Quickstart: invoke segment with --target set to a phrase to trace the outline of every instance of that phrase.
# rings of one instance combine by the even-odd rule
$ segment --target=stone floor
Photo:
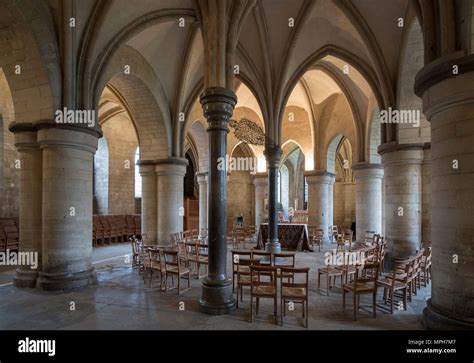
[[[286,318],[283,327],[272,324],[272,304],[262,299],[260,313],[252,323],[248,323],[249,307],[248,293],[244,295],[244,301],[238,310],[227,316],[211,316],[200,313],[198,302],[201,290],[201,281],[194,278],[191,282],[192,289],[178,296],[175,289],[165,293],[159,291],[159,284],[157,278],[152,286],[144,285],[142,277],[127,263],[125,255],[129,253],[130,246],[122,245],[95,248],[93,258],[99,281],[98,285],[70,292],[46,292],[33,289],[17,289],[11,283],[12,271],[0,273],[0,329],[135,329],[239,329],[244,330],[255,329],[259,330],[272,329],[303,329],[299,304]],[[395,311],[392,316],[383,306],[378,309],[376,319],[371,316],[370,296],[361,298],[361,308],[356,322],[352,320],[351,295],[347,299],[346,312],[342,308],[342,294],[337,287],[332,289],[329,296],[317,289],[317,268],[324,265],[324,256],[323,252],[302,252],[297,254],[296,260],[297,266],[310,266],[310,286],[309,329],[329,329],[340,330],[363,329],[405,330],[422,329],[421,314],[430,293],[430,287],[422,289],[409,305],[407,311]],[[180,309],[180,302],[184,302],[184,311]],[[377,302],[383,305],[381,295]],[[231,271],[230,258],[228,271]],[[70,309],[75,304],[75,310]]]

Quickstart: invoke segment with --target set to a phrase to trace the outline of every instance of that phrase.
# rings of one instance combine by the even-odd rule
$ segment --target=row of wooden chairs
[[[141,220],[140,215],[93,215],[93,236],[92,238],[93,246],[122,242],[127,242],[131,236],[141,236]]]
[[[233,276],[233,286],[237,289],[236,307],[239,308],[239,304],[243,299],[243,288],[250,288],[250,316],[249,321],[252,322],[254,317],[254,298],[255,300],[255,313],[259,314],[259,305],[260,299],[273,299],[273,314],[275,323],[278,323],[278,290],[280,293],[280,319],[279,323],[283,325],[283,319],[286,315],[286,306],[289,302],[293,304],[298,303],[302,305],[302,316],[304,320],[304,326],[308,327],[308,288],[309,268],[295,268],[295,254],[290,253],[271,253],[267,251],[254,250],[242,251],[232,250]],[[278,279],[280,282],[280,289],[278,289]],[[301,281],[300,275],[303,276],[303,283]]]
[[[6,250],[13,251],[18,251],[19,247],[19,224],[17,219],[13,218],[0,218],[0,252],[6,252]]]
[[[251,225],[246,229],[242,227],[235,227],[228,235],[228,241],[232,242],[233,249],[246,248],[246,244],[253,244],[257,242],[257,233],[258,231],[256,225]]]
[[[138,269],[143,275],[145,283],[148,275],[150,279],[150,285],[155,271],[158,272],[158,276],[160,280],[160,289],[168,290],[174,288],[173,276],[177,276],[178,281],[177,286],[179,295],[182,291],[180,287],[180,282],[182,278],[188,279],[188,288],[190,277],[194,275],[199,279],[207,275],[208,263],[208,245],[197,239],[189,241],[176,234],[171,236],[173,243],[168,246],[157,246],[149,244],[148,238],[146,234],[142,234],[142,239],[130,238],[133,258],[132,263],[133,268]],[[168,277],[172,277],[172,286],[168,286]],[[203,266],[205,274],[200,274]]]

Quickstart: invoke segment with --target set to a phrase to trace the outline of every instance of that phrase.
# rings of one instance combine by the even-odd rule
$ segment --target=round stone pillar
[[[202,231],[208,228],[207,220],[208,208],[208,173],[207,172],[203,173],[197,173],[197,180],[199,187],[199,234],[201,235]]]
[[[235,309],[235,303],[232,290],[232,282],[227,276],[227,172],[225,168],[219,167],[226,158],[227,146],[227,135],[229,131],[228,124],[232,115],[237,99],[235,93],[229,89],[218,87],[212,87],[204,90],[200,98],[204,115],[208,121],[209,149],[208,194],[208,241],[209,245],[208,254],[208,275],[204,280],[202,286],[202,296],[200,300],[201,311],[210,314],[226,314]]]
[[[328,237],[330,232],[329,230],[332,226],[334,223],[334,186],[336,178],[336,176],[332,174],[330,181],[328,185],[328,219],[327,217],[328,228],[327,233],[325,230],[325,234],[328,233]]]
[[[35,127],[31,124],[23,124],[13,123],[10,127],[10,131],[15,133],[15,144],[20,156],[20,176],[19,181],[20,185],[19,226],[19,251],[31,253],[35,254],[36,266],[19,266],[16,271],[14,278],[14,285],[17,287],[28,287],[32,288],[36,287],[36,283],[41,266],[42,245],[41,240],[42,190],[42,153],[37,142],[37,133]]]
[[[183,231],[183,219],[185,212],[183,203],[184,193],[184,177],[186,173],[187,160],[183,158],[168,158],[170,159],[158,160],[155,164],[155,169],[157,177],[157,238],[158,244],[171,244],[171,239],[170,235],[174,233]]]
[[[58,290],[82,287],[97,282],[92,264],[92,211],[93,189],[93,162],[94,154],[97,148],[97,141],[101,134],[99,129],[83,127],[76,127],[65,125],[61,128],[51,123],[38,124],[38,142],[43,152],[42,175],[43,179],[42,188],[42,270],[39,275],[38,282],[38,287],[48,290]]]
[[[329,194],[329,185],[334,182],[335,174],[324,171],[313,171],[305,173],[307,184],[308,182],[308,225],[317,226],[318,229],[322,229],[324,233],[323,243],[329,243],[328,232],[329,225],[328,222]]]
[[[265,209],[265,201],[268,197],[268,177],[267,173],[259,173],[254,176],[255,194],[255,224],[258,228],[261,224],[265,222],[265,218],[266,214]]]
[[[268,177],[268,237],[265,249],[270,252],[277,253],[281,252],[281,244],[279,243],[278,232],[278,177],[280,160],[282,153],[282,149],[278,146],[272,146],[270,147],[266,147],[264,153],[267,161]]]
[[[432,293],[424,312],[424,322],[428,329],[474,329],[474,256],[473,252],[474,238],[474,73],[474,56],[470,55],[462,58],[437,62],[426,66],[417,75],[415,88],[417,95],[422,96],[424,113],[431,124],[431,157],[432,255]],[[458,67],[460,75],[451,75],[454,64]]]
[[[138,162],[140,175],[142,179],[142,189],[141,212],[141,233],[146,235],[150,242],[156,244],[157,240],[157,182],[154,162],[150,160],[140,160]]]
[[[384,213],[385,221],[385,238],[389,242],[387,256],[389,260],[396,258],[404,258],[414,255],[420,247],[421,237],[421,205],[422,199],[421,188],[422,178],[423,144],[405,144],[387,143],[379,146],[379,152],[382,156],[382,162],[384,169],[385,199]]]
[[[370,231],[380,234],[382,233],[382,188],[384,172],[381,164],[360,163],[353,165],[353,169],[355,182],[356,196],[356,241],[364,240],[365,232]]]

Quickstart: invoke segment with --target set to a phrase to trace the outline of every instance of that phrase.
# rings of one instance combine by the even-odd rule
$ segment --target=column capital
[[[155,170],[154,161],[152,160],[138,160],[137,165],[139,166],[139,170],[140,176],[144,177],[149,176],[154,176],[155,174]]]
[[[306,171],[304,174],[306,178],[308,184],[317,184],[324,183],[329,185],[334,183],[336,178],[336,174],[322,170],[317,171],[311,170],[313,171]]]
[[[362,162],[364,163],[358,163],[353,165],[352,167],[354,174],[354,178],[355,180],[363,178],[378,178],[383,179],[384,175],[384,168],[382,164],[374,163],[366,163]]]
[[[90,127],[84,124],[69,124],[57,123],[53,120],[47,119],[43,119],[35,122],[30,122],[26,123],[14,121],[10,122],[9,129],[12,133],[17,133],[33,131],[38,131],[44,129],[57,129],[68,130],[86,133],[87,134],[92,135],[100,139],[103,135],[102,129],[97,125]]]
[[[46,123],[42,125],[36,124],[37,134],[37,141],[41,149],[52,148],[68,148],[91,152],[93,154],[97,151],[99,134],[86,129],[85,127],[79,127],[68,125],[58,125],[54,123]]]
[[[279,166],[281,157],[283,152],[280,146],[278,145],[274,145],[270,146],[266,146],[264,152],[265,157],[269,168],[273,167],[278,168]]]
[[[218,130],[222,131],[229,132],[228,123],[232,115],[234,107],[237,102],[237,97],[233,91],[229,89],[221,87],[212,87],[204,90],[200,96],[200,100],[203,110],[203,112],[209,124],[208,131]]]
[[[208,172],[204,172],[200,173],[196,173],[197,181],[199,185],[204,184],[206,184],[208,181]]]
[[[391,142],[383,144],[378,147],[378,152],[382,157],[382,165],[385,167],[391,165],[421,164],[423,161],[423,157],[425,144],[421,143],[407,144],[399,144],[395,142]]]
[[[167,159],[159,159],[154,161],[156,175],[169,175],[176,174],[184,176],[186,173],[186,167],[188,163],[187,159],[183,158],[175,157],[171,157]]]
[[[474,72],[474,54],[466,55],[466,51],[457,51],[438,58],[425,66],[417,73],[415,80],[415,87],[414,85],[415,94],[420,98],[424,96],[425,92],[435,85],[445,80],[452,78],[456,76],[453,72],[454,66],[458,67],[458,75],[470,72]]]

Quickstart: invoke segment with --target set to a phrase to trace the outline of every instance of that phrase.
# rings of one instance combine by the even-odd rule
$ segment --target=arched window
[[[142,196],[142,178],[140,175],[139,171],[139,167],[137,163],[140,159],[139,146],[136,150],[135,157],[135,198],[141,198]]]

